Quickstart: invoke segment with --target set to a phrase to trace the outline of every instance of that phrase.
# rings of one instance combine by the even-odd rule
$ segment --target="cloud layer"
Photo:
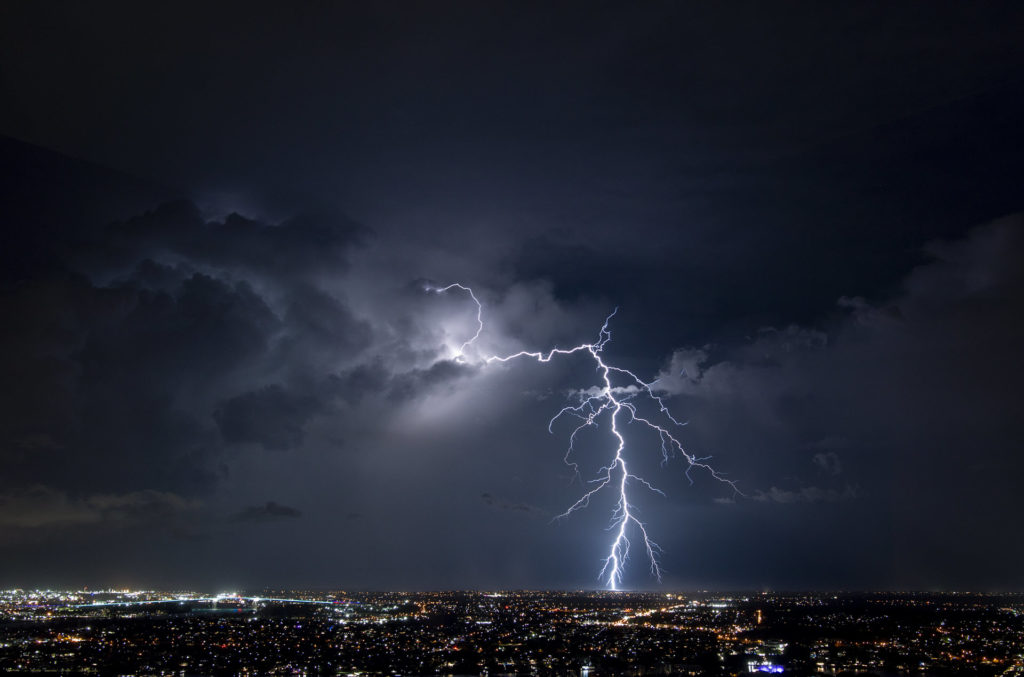
[[[48,535],[84,528],[111,531],[153,526],[216,550],[221,542],[256,548],[243,524],[295,524],[288,538],[342,540],[362,548],[373,561],[399,562],[425,548],[444,547],[415,571],[385,566],[369,574],[354,560],[341,569],[366,581],[405,580],[411,584],[495,575],[514,584],[580,575],[582,562],[598,559],[608,507],[600,502],[568,524],[518,518],[560,514],[582,491],[562,463],[566,430],[544,431],[550,415],[599,385],[587,360],[485,365],[481,356],[592,341],[609,305],[586,295],[559,296],[547,279],[518,279],[513,268],[474,287],[484,304],[485,330],[461,361],[453,357],[475,329],[475,307],[462,294],[425,294],[419,281],[438,264],[429,258],[404,269],[382,265],[410,252],[337,214],[266,223],[235,215],[207,221],[188,203],[173,203],[112,225],[77,249],[51,253],[62,266],[34,272],[0,298],[8,324],[0,359],[2,390],[0,532],[12,544],[33,532],[43,553]],[[1022,464],[1015,441],[1022,433],[1011,410],[1019,397],[1023,244],[1019,217],[975,228],[963,239],[929,244],[928,261],[907,274],[899,291],[874,299],[844,296],[817,323],[758,327],[744,339],[680,347],[652,360],[661,339],[644,344],[644,307],[615,316],[608,358],[657,378],[656,388],[688,427],[680,433],[688,449],[737,480],[744,496],[735,496],[698,472],[689,486],[678,460],[660,468],[656,441],[627,430],[637,465],[668,497],[642,495],[637,506],[668,553],[686,553],[691,538],[716,566],[684,559],[686,576],[724,584],[813,579],[827,569],[812,553],[849,558],[844,580],[952,584],[979,570],[970,553],[999,539],[1000,515],[1021,507],[1008,481]],[[754,577],[742,562],[748,547],[778,538],[803,565],[767,561]],[[607,439],[586,433],[577,458],[587,479],[606,462]],[[1010,564],[980,568],[987,581],[1005,581]],[[1010,544],[1001,549],[1006,563],[1024,561],[1024,550]],[[551,566],[536,565],[544,551],[567,553]]]

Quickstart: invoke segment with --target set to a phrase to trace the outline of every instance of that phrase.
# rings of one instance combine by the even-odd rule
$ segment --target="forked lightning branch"
[[[594,496],[606,490],[614,492],[615,500],[609,530],[614,536],[598,576],[612,590],[619,590],[632,545],[630,537],[639,542],[650,565],[651,574],[661,581],[660,555],[661,550],[639,518],[630,497],[632,491],[637,488],[665,495],[658,488],[630,470],[626,441],[621,428],[628,423],[640,424],[659,436],[663,463],[675,456],[681,456],[687,464],[686,474],[691,483],[690,471],[695,468],[703,470],[719,481],[729,485],[735,493],[740,493],[734,481],[727,479],[707,463],[708,457],[699,457],[687,452],[672,431],[683,424],[673,416],[662,398],[654,392],[655,382],[645,382],[630,371],[607,363],[601,354],[611,338],[610,324],[617,308],[605,320],[594,342],[580,344],[570,348],[553,348],[546,351],[522,351],[504,356],[486,356],[485,363],[505,363],[528,358],[545,364],[558,356],[589,354],[601,379],[597,389],[579,390],[579,404],[561,409],[548,423],[549,433],[556,420],[566,416],[578,419],[578,425],[572,430],[564,460],[578,475],[578,465],[572,459],[578,433],[588,428],[605,426],[614,443],[614,453],[587,484],[591,487],[556,518],[567,518],[574,512],[588,506]],[[476,305],[477,331],[456,350],[456,360],[465,360],[465,352],[480,336],[484,329],[482,304],[470,288],[457,282],[443,287],[426,286],[426,292],[445,293],[455,289],[465,292]],[[642,416],[636,402],[645,398],[656,407],[659,420]]]

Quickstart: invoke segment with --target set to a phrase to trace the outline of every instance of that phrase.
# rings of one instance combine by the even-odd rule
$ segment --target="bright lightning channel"
[[[464,361],[464,351],[478,339],[484,327],[482,317],[482,305],[475,295],[471,288],[458,283],[453,283],[444,287],[438,287],[428,284],[424,287],[425,291],[440,294],[456,288],[466,292],[474,302],[477,308],[476,318],[477,324],[477,328],[475,334],[469,339],[462,344],[456,353],[455,361]]]
[[[707,463],[710,457],[698,457],[687,452],[668,426],[680,427],[685,425],[672,415],[662,398],[654,393],[653,387],[658,381],[645,382],[631,371],[605,363],[602,355],[603,349],[611,339],[610,322],[617,312],[617,308],[607,316],[595,342],[581,344],[571,348],[554,348],[547,351],[522,351],[504,356],[489,356],[484,358],[486,363],[504,363],[523,358],[531,358],[543,363],[549,362],[557,355],[589,354],[596,366],[602,384],[595,394],[593,389],[579,391],[580,404],[563,408],[549,421],[548,430],[553,433],[553,423],[564,416],[574,416],[582,421],[571,433],[564,461],[579,476],[578,464],[571,460],[577,434],[585,428],[598,425],[598,419],[603,416],[610,420],[609,427],[616,444],[614,455],[609,463],[599,469],[597,477],[588,482],[594,486],[555,519],[568,518],[572,513],[588,506],[591,498],[606,488],[618,490],[609,528],[615,534],[597,577],[606,582],[610,590],[619,590],[625,565],[629,557],[631,544],[627,531],[631,524],[638,532],[650,565],[651,574],[660,582],[662,571],[658,560],[662,550],[649,536],[646,526],[638,517],[634,506],[628,498],[631,483],[663,496],[663,492],[641,477],[630,472],[626,456],[626,441],[620,429],[621,416],[625,417],[625,423],[639,423],[660,436],[663,466],[675,453],[681,455],[687,463],[686,477],[693,484],[690,472],[695,468],[704,470],[715,479],[730,486],[736,494],[742,494],[734,481],[725,477]],[[455,359],[463,362],[465,352],[480,336],[484,327],[482,318],[483,306],[470,288],[457,282],[444,287],[426,286],[426,292],[443,293],[456,288],[467,293],[477,306],[477,329],[474,335],[460,346]],[[640,415],[633,400],[644,396],[655,404],[667,423],[662,425]],[[614,385],[613,376],[625,381],[625,385]]]

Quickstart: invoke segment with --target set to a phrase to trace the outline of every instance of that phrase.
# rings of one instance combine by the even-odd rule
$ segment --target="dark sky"
[[[5,3],[0,10],[0,315],[0,585],[323,586],[358,588],[593,588],[609,541],[610,496],[565,520],[551,521],[585,490],[562,461],[572,426],[547,420],[599,380],[585,359],[486,365],[483,356],[593,341],[606,314],[618,306],[605,358],[650,380],[680,420],[679,440],[738,483],[742,496],[675,458],[661,468],[658,440],[627,427],[631,462],[666,495],[636,492],[636,509],[663,550],[664,587],[1024,589],[1024,392],[1024,7],[1017,3],[276,3],[50,3]],[[470,284],[483,304],[484,331],[461,363],[452,351],[474,332],[474,307],[466,295],[424,293],[423,281]],[[577,458],[587,479],[609,460],[609,437],[590,431],[577,438]],[[636,549],[624,583],[659,588]]]

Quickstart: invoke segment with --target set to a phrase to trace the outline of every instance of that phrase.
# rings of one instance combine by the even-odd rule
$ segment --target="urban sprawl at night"
[[[123,674],[500,675],[733,675],[753,673],[852,675],[1024,675],[1024,595],[896,593],[752,593],[470,592],[368,593],[279,590],[209,594],[180,591],[67,591],[9,590],[2,593],[0,669],[10,673],[119,675]]]

